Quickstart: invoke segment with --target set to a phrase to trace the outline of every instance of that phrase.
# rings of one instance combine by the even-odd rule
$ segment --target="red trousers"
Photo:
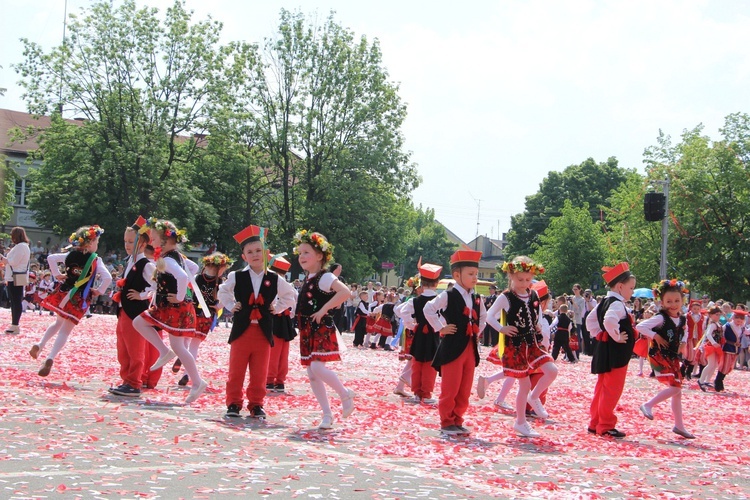
[[[457,359],[441,367],[441,392],[438,407],[442,428],[454,425],[460,426],[464,423],[463,416],[469,405],[469,399],[472,389],[475,366],[475,358],[471,342],[469,342],[464,351]]]
[[[594,398],[591,404],[590,411],[591,418],[589,428],[596,430],[597,434],[602,434],[608,431],[616,428],[617,418],[614,411],[622,394],[627,373],[628,365],[613,369],[609,373],[598,374],[598,378],[595,388]]]
[[[142,388],[142,381],[144,366],[145,347],[147,342],[139,332],[133,328],[132,324],[133,320],[127,315],[123,309],[120,309],[116,326],[117,350],[117,358],[120,365],[120,376],[123,382],[131,387],[138,389]]]
[[[153,371],[150,371],[150,367],[159,359],[160,355],[158,350],[148,342],[145,342],[145,350],[143,371],[142,378],[142,384],[147,388],[151,389],[155,388],[159,381],[162,374],[163,367]],[[158,335],[163,339],[163,330],[157,330]]]
[[[242,408],[243,400],[243,387],[247,371],[250,375],[246,393],[249,408],[262,405],[267,392],[265,387],[269,363],[269,356],[271,349],[270,343],[261,329],[257,324],[251,324],[240,337],[233,341],[230,345],[229,367],[226,388],[226,405],[236,404]]]
[[[289,368],[288,360],[289,356],[289,350],[290,342],[274,337],[274,345],[270,350],[268,370],[267,371],[266,384],[284,384]]]
[[[431,366],[431,362],[419,362],[415,360],[412,360],[411,387],[414,395],[420,398],[431,398],[432,392],[434,389],[437,375],[437,371]]]

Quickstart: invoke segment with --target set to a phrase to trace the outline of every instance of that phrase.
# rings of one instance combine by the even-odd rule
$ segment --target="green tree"
[[[747,172],[750,159],[750,115],[737,113],[728,116],[721,131],[722,140],[714,141],[704,135],[702,126],[683,132],[680,144],[672,145],[668,137],[661,136],[657,145],[647,149],[645,155],[651,179],[659,179],[667,175],[670,179],[670,234],[668,260],[670,277],[679,277],[692,281],[693,289],[707,292],[715,298],[722,298],[734,301],[745,301],[750,295],[750,286],[746,277],[750,275],[747,232],[750,221],[750,179]]]
[[[513,255],[530,254],[539,242],[540,235],[544,233],[551,219],[560,215],[565,201],[570,200],[574,206],[582,206],[588,202],[592,221],[601,219],[601,207],[608,207],[608,200],[613,192],[633,172],[619,167],[617,159],[611,156],[606,162],[597,163],[591,158],[578,165],[571,165],[561,172],[551,171],[541,184],[537,193],[527,197],[524,212],[511,217],[511,227],[508,233],[508,252]]]
[[[600,270],[606,256],[605,243],[600,222],[592,221],[588,202],[579,207],[574,207],[570,200],[565,200],[560,216],[552,218],[548,226],[542,235],[532,258],[545,266],[546,272],[543,277],[552,291],[557,294],[570,290],[575,283],[595,285],[600,283]]]
[[[137,9],[134,0],[127,0],[114,9],[111,2],[96,3],[79,17],[71,14],[68,26],[69,39],[46,54],[38,44],[24,39],[24,61],[16,66],[26,91],[24,95],[31,112],[42,114],[61,108],[87,120],[78,126],[59,119],[42,135],[40,149],[45,163],[33,178],[36,188],[30,202],[40,224],[67,231],[83,223],[98,223],[107,228],[124,227],[139,214],[172,217],[178,225],[187,227],[192,240],[199,240],[211,234],[217,223],[216,213],[196,181],[195,161],[205,152],[199,140],[185,140],[186,135],[203,132],[211,122],[211,114],[225,102],[226,87],[236,88],[237,82],[227,85],[225,64],[229,51],[218,45],[221,24],[210,20],[194,23],[182,1],[176,1],[161,20],[156,9]],[[105,241],[119,242],[119,231],[105,232]]]
[[[636,275],[639,282],[639,287],[650,287],[652,283],[657,282],[659,277],[661,248],[661,222],[646,222],[643,209],[643,200],[648,187],[648,179],[638,174],[632,176],[613,193],[610,202],[610,208],[606,209],[607,226],[605,236],[608,252],[607,262],[612,264],[624,260],[628,261],[632,272]]]
[[[424,263],[431,263],[443,266],[443,274],[450,274],[449,262],[450,256],[456,249],[456,245],[448,239],[444,227],[434,219],[434,209],[424,209],[420,206],[413,210],[410,222],[406,231],[406,246],[405,257],[402,261],[405,279],[417,273],[417,264],[421,258]]]

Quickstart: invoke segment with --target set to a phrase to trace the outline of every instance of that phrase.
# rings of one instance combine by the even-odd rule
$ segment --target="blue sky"
[[[614,155],[624,167],[642,169],[642,150],[653,143],[660,129],[674,137],[702,122],[708,135],[717,138],[726,114],[750,111],[750,3],[741,0],[577,1],[392,1],[366,2],[331,0],[240,2],[228,0],[185,1],[198,20],[210,15],[224,24],[224,40],[259,41],[274,34],[280,8],[296,9],[325,18],[332,9],[338,21],[359,35],[380,39],[386,66],[409,110],[403,129],[407,145],[419,167],[424,183],[412,194],[415,203],[434,208],[438,219],[466,241],[475,237],[479,212],[479,233],[496,237],[510,228],[510,216],[523,210],[525,197],[535,192],[546,174],[592,157],[599,162]],[[0,86],[9,90],[0,100],[1,108],[25,110],[11,65],[22,58],[19,37],[27,37],[49,48],[61,42],[64,0],[2,1],[8,4],[0,21]],[[68,12],[77,12],[90,1],[68,0]],[[137,3],[163,8],[172,2],[151,0]]]

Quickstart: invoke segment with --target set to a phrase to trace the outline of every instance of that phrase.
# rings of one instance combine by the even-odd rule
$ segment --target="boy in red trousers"
[[[471,432],[463,426],[463,416],[468,407],[473,381],[474,371],[479,362],[478,344],[479,334],[485,327],[486,313],[484,304],[479,294],[474,293],[474,287],[477,282],[479,261],[483,252],[468,250],[458,250],[451,257],[451,271],[455,284],[452,290],[443,292],[424,306],[424,316],[435,331],[439,332],[441,339],[432,364],[441,376],[441,393],[438,405],[441,423],[441,433],[448,435],[466,435]]]
[[[591,419],[588,428],[589,433],[619,438],[625,437],[625,433],[616,429],[617,418],[614,412],[623,390],[629,362],[632,355],[635,341],[633,318],[624,305],[632,296],[636,283],[636,278],[630,271],[628,262],[623,262],[611,268],[602,268],[604,280],[610,289],[606,297],[598,304],[587,318],[586,323],[587,328],[595,340],[591,368],[592,373],[598,377],[590,410]]]
[[[249,265],[240,271],[231,272],[219,289],[218,300],[233,312],[233,323],[229,339],[230,351],[228,377],[226,388],[227,417],[239,417],[243,402],[243,386],[248,369],[250,376],[246,394],[251,418],[265,419],[266,414],[263,409],[270,352],[273,345],[273,315],[294,306],[296,295],[293,287],[277,274],[266,270],[267,251],[265,245],[266,229],[252,224],[233,236],[242,249],[242,259]]]

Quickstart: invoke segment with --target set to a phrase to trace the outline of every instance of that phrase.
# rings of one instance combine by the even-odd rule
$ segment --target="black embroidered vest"
[[[472,348],[475,356],[475,366],[479,365],[479,356],[477,344],[478,332],[472,331],[467,335],[467,328],[477,326],[480,309],[480,296],[472,293],[472,308],[477,319],[471,318],[466,314],[466,304],[459,290],[455,288],[447,292],[448,302],[442,314],[447,324],[454,324],[457,328],[456,333],[442,337],[433,361],[432,366],[439,371],[441,366],[458,359],[467,347]]]
[[[679,349],[684,330],[686,319],[682,314],[679,318],[679,324],[675,324],[674,320],[665,312],[663,311],[659,312],[663,319],[663,325],[659,328],[653,331],[668,342],[668,346],[662,348],[654,342],[650,342],[649,356],[653,356],[660,351],[663,356],[669,359],[677,359],[679,356]]]
[[[607,373],[616,368],[621,368],[628,365],[633,352],[633,348],[635,341],[635,330],[633,324],[632,316],[628,313],[625,318],[620,320],[619,325],[620,332],[627,332],[627,341],[623,343],[616,342],[610,338],[605,341],[601,340],[597,340],[594,345],[591,368],[592,374],[598,374]],[[603,299],[596,309],[598,322],[601,330],[605,333],[604,322],[604,316],[611,305],[620,299],[610,296]]]
[[[143,277],[145,266],[149,263],[149,259],[144,257],[138,260],[129,271],[125,279],[125,283],[121,291],[120,297],[122,308],[129,318],[134,319],[149,307],[149,300],[133,300],[128,298],[128,292],[132,290],[140,293],[145,291],[149,284]]]
[[[271,304],[277,295],[278,287],[278,275],[272,272],[266,272],[261,281],[261,289],[256,299],[249,270],[244,271],[235,271],[235,285],[234,292],[235,300],[242,305],[241,309],[234,313],[232,328],[228,342],[231,343],[242,335],[251,323],[251,314],[255,311],[259,312],[258,324],[271,345],[273,347],[273,316],[270,311]],[[262,304],[258,303],[262,296]]]

